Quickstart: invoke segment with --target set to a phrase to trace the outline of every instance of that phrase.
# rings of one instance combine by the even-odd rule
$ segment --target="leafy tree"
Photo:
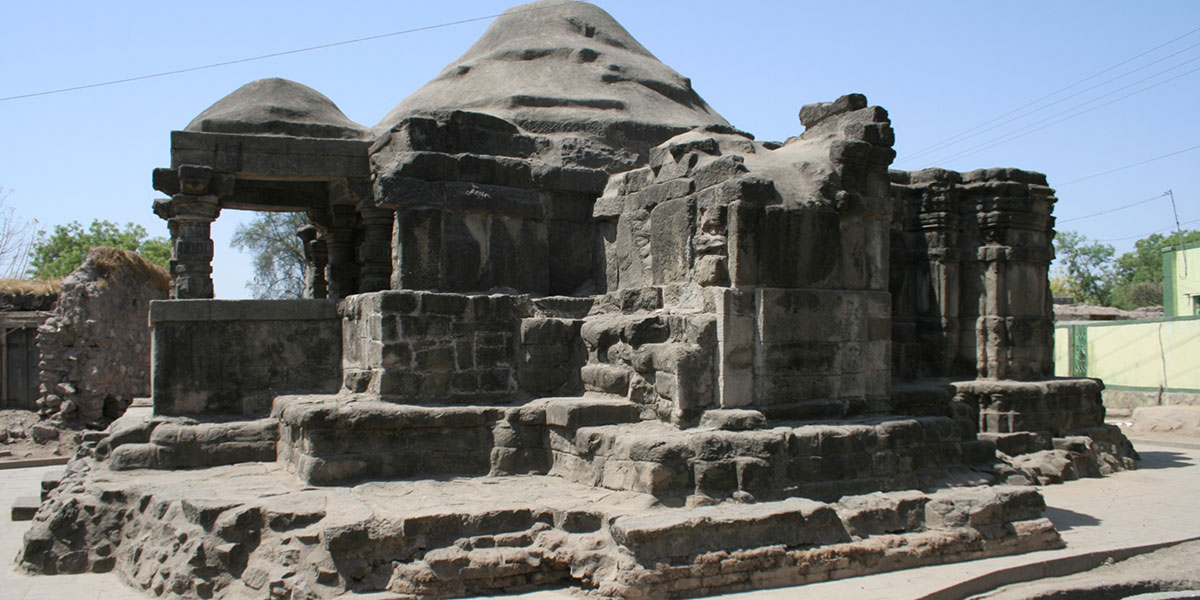
[[[1163,286],[1161,281],[1153,282],[1146,281],[1120,285],[1116,287],[1113,296],[1113,303],[1116,307],[1128,310],[1149,306],[1159,306],[1163,304]]]
[[[1090,241],[1081,233],[1070,231],[1062,231],[1055,236],[1054,243],[1058,273],[1054,276],[1064,279],[1063,288],[1072,293],[1077,301],[1082,303],[1107,306],[1111,302],[1115,280],[1112,260],[1115,250],[1111,245]]]
[[[1164,236],[1156,233],[1137,241],[1134,250],[1119,257],[1116,261],[1116,275],[1118,284],[1129,284],[1146,282],[1161,283],[1163,278],[1162,263],[1162,253],[1166,249],[1194,242],[1200,242],[1200,231],[1186,230]]]
[[[166,268],[170,257],[170,242],[162,237],[149,237],[145,227],[129,222],[122,228],[108,220],[94,220],[86,230],[77,222],[56,226],[51,234],[41,230],[33,243],[28,273],[38,279],[55,279],[64,277],[81,265],[92,248],[106,246],[137,252],[150,262]]]
[[[30,249],[32,243],[36,221],[26,221],[18,216],[14,208],[3,206],[11,194],[11,190],[0,187],[0,278],[13,278],[23,276],[28,266]]]
[[[305,262],[302,242],[296,234],[296,229],[307,223],[304,213],[280,212],[264,212],[248,223],[239,224],[235,230],[231,243],[236,249],[253,253],[254,277],[248,284],[255,298],[268,299],[298,298],[303,296],[305,285]]]

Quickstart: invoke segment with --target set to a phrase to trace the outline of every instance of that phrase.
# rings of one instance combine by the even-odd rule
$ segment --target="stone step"
[[[147,422],[147,431],[139,431],[126,437],[130,442],[116,445],[103,439],[99,445],[109,447],[108,466],[114,470],[125,470],[142,468],[155,469],[174,469],[226,465],[247,462],[274,461],[279,433],[278,421],[272,417],[250,421],[237,421],[214,423],[198,423],[180,419],[158,422]],[[126,433],[114,433],[110,440]]]
[[[580,428],[573,431],[550,430],[549,445],[553,460],[549,473],[571,481],[613,489],[637,491],[659,497],[736,498],[763,498],[797,496],[833,501],[842,495],[920,487],[976,463],[990,463],[994,456],[993,444],[961,439],[958,424],[948,417],[872,417],[844,423],[785,424],[765,429],[733,431],[706,428],[680,429],[655,421]]]
[[[598,489],[544,476],[460,478],[373,482],[353,487],[314,488],[284,477],[279,465],[255,463],[148,476],[113,472],[74,479],[75,493],[53,496],[47,509],[59,518],[34,522],[19,560],[25,569],[61,573],[115,570],[134,586],[147,591],[171,584],[170,592],[185,597],[253,596],[331,598],[385,593],[421,597],[456,597],[513,593],[542,585],[574,585],[602,597],[655,598],[717,594],[756,588],[800,584],[916,566],[1061,547],[1061,540],[1048,520],[1040,518],[1045,505],[1036,488],[1004,487],[859,495],[831,503],[796,498],[756,503],[727,502],[705,507],[671,507],[641,494]]]
[[[639,419],[639,407],[621,398],[598,393],[577,397],[543,398],[517,406],[416,406],[332,396],[298,396],[277,398],[273,413],[279,421],[282,433],[278,450],[278,459],[304,482],[331,485],[371,478],[393,479],[422,476],[483,475],[490,473],[544,473],[549,467],[548,430],[572,431],[582,427],[634,422]]]
[[[15,499],[11,509],[11,520],[15,522],[18,521],[29,521],[33,519],[37,512],[41,503],[41,499],[37,496],[20,496]]]

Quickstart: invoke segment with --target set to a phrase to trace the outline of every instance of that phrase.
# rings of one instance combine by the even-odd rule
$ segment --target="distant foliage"
[[[53,232],[40,231],[32,244],[31,257],[27,273],[36,279],[56,279],[65,277],[81,265],[91,249],[98,247],[112,247],[136,252],[148,261],[166,269],[170,258],[170,245],[168,239],[161,237],[149,237],[145,227],[129,222],[123,228],[107,220],[95,220],[85,229],[77,222],[55,226]]]
[[[1061,279],[1060,288],[1067,295],[1073,296],[1078,303],[1106,306],[1110,305],[1114,284],[1112,259],[1115,251],[1111,245],[1091,241],[1084,235],[1071,231],[1062,231],[1057,234],[1054,240],[1057,273],[1052,276]]]
[[[264,212],[248,223],[237,225],[232,240],[232,246],[243,251],[249,252],[253,255],[254,275],[248,285],[254,297],[260,299],[282,299],[303,297],[305,285],[305,262],[302,243],[296,233],[297,228],[308,223],[303,213],[283,212]]]
[[[1127,310],[1163,304],[1163,251],[1200,240],[1200,231],[1184,230],[1170,235],[1153,234],[1135,242],[1135,249],[1114,259],[1114,249],[1110,245],[1091,241],[1079,233],[1070,231],[1058,232],[1054,242],[1056,254],[1055,268],[1051,275],[1051,289],[1056,296],[1074,297],[1080,303],[1113,306]]]
[[[1122,285],[1117,287],[1114,293],[1114,306],[1127,310],[1150,306],[1159,306],[1163,304],[1163,285],[1161,281],[1154,282],[1148,281]]]
[[[1164,251],[1181,245],[1200,241],[1200,231],[1184,230],[1169,235],[1153,234],[1136,242],[1134,250],[1117,258],[1115,266],[1116,290],[1113,300],[1116,306],[1129,310],[1140,307],[1158,305],[1162,304],[1163,261],[1162,256]],[[1157,297],[1151,299],[1151,285],[1155,286],[1158,291]]]

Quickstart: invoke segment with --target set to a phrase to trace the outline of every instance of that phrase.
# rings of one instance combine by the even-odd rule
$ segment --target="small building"
[[[0,280],[0,409],[35,409],[39,386],[38,367],[40,356],[35,341],[38,329],[50,315],[58,295],[59,289],[57,282],[47,282],[10,279]]]
[[[1200,242],[1193,242],[1163,252],[1163,280],[1164,308],[1167,316],[1185,316],[1200,315]]]
[[[1097,322],[1097,318],[1076,313],[1067,319],[1060,318],[1055,327],[1055,375],[1061,377],[1096,377],[1105,381],[1103,396],[1106,407],[1131,408],[1150,405],[1200,403],[1200,355],[1195,351],[1196,340],[1200,338],[1200,243],[1192,243],[1163,251],[1163,294],[1164,316],[1157,318],[1137,318],[1134,313],[1103,307],[1088,307],[1093,314],[1108,311],[1125,314],[1134,320]]]

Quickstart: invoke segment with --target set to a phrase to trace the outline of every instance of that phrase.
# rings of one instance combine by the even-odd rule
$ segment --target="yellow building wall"
[[[1066,377],[1070,375],[1069,354],[1069,329],[1065,327],[1057,327],[1054,331],[1054,375],[1058,377]]]
[[[1086,376],[1101,378],[1107,386],[1151,390],[1161,387],[1175,391],[1200,392],[1200,317],[1185,317],[1114,323],[1078,324],[1072,326],[1086,328]],[[1055,328],[1055,376],[1068,376],[1070,372],[1070,349],[1071,326],[1060,326]]]
[[[1184,250],[1164,253],[1164,285],[1165,305],[1169,316],[1190,316],[1200,314],[1200,304],[1197,300],[1200,296],[1200,245],[1187,245]]]

